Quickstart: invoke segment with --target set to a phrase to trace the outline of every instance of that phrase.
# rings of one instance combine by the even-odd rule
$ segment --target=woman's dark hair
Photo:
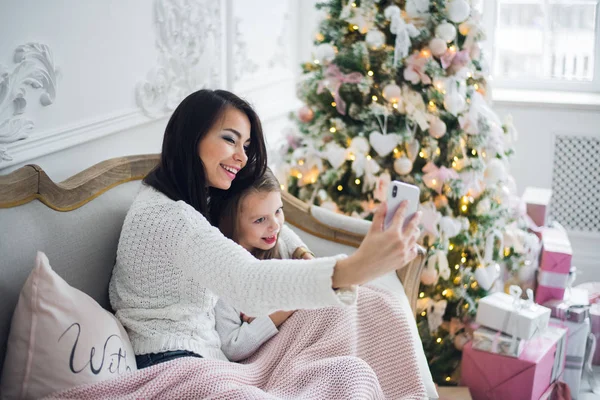
[[[239,243],[238,233],[239,221],[239,216],[244,198],[252,193],[260,193],[281,192],[280,183],[270,169],[266,168],[264,174],[256,179],[250,185],[240,190],[228,193],[215,207],[211,207],[212,220],[218,227],[225,236]],[[281,256],[276,242],[275,246],[269,250],[255,249],[250,253],[258,259],[271,259],[276,258],[280,260]]]
[[[264,174],[267,163],[266,150],[261,123],[258,116],[249,103],[228,91],[203,89],[189,95],[176,108],[167,125],[164,136],[160,162],[144,179],[144,183],[155,188],[173,200],[177,201],[182,200],[204,215],[208,220],[209,216],[208,198],[211,197],[211,203],[216,202],[226,191],[207,187],[205,169],[198,153],[198,147],[200,142],[228,108],[238,109],[248,117],[251,127],[249,147],[247,151],[248,160],[246,166],[240,170],[232,184],[232,188],[245,187]]]

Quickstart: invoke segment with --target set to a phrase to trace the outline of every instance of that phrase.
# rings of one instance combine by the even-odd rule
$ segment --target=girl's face
[[[255,249],[267,250],[271,249],[276,245],[279,232],[284,222],[284,217],[280,192],[252,192],[244,197],[240,204],[240,211],[237,223],[238,225],[236,241],[249,252]]]
[[[245,166],[248,159],[246,153],[247,148],[250,142],[251,125],[249,120],[245,113],[230,107],[225,110],[221,119],[214,124],[209,131],[200,141],[198,148],[199,156],[204,166],[205,170],[207,186],[225,190],[229,189],[239,170]]]

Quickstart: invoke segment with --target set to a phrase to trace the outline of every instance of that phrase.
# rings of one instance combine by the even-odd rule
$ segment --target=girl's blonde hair
[[[248,186],[240,190],[230,194],[219,202],[220,204],[211,205],[212,220],[225,236],[239,243],[238,237],[239,227],[239,220],[243,200],[251,193],[260,193],[281,192],[280,184],[271,170],[266,168],[265,173],[256,179]],[[255,249],[250,253],[258,259],[271,259],[275,258],[280,259],[281,257],[278,247],[278,237],[274,247],[268,250]]]

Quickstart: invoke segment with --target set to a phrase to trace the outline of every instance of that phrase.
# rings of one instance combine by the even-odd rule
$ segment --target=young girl
[[[280,191],[280,184],[269,168],[265,173],[250,186],[223,202],[213,210],[214,220],[225,236],[235,241],[260,260],[273,259],[292,258],[292,252],[283,241],[278,242],[279,234],[284,227],[284,216]],[[216,328],[221,340],[221,349],[230,361],[240,361],[250,356],[264,343],[278,332],[278,328],[294,311],[278,311],[269,315],[252,318],[246,316],[237,309],[226,303],[223,299],[219,299],[215,308]]]

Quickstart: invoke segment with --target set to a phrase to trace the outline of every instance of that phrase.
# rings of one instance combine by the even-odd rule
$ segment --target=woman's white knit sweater
[[[183,201],[174,201],[151,187],[143,186],[126,216],[119,241],[116,261],[109,287],[110,300],[117,317],[127,329],[136,354],[156,353],[174,350],[188,350],[209,358],[226,359],[220,348],[220,340],[215,328],[214,307],[219,297],[248,315],[259,316],[278,310],[290,310],[350,305],[356,301],[356,290],[334,291],[331,286],[334,265],[342,256],[305,260],[258,260],[236,243],[226,238],[198,212]],[[290,248],[295,248],[302,241],[288,229],[282,231],[280,238]]]

